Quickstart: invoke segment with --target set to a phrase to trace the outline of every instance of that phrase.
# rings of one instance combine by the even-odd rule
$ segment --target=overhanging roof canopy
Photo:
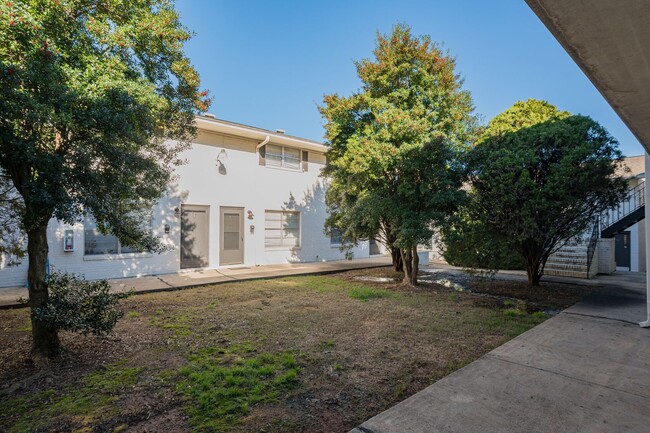
[[[646,0],[526,0],[528,4],[605,98],[650,154],[650,2]]]

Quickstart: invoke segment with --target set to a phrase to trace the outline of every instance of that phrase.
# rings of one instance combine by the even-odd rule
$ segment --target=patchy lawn
[[[561,296],[556,287],[544,287],[536,291],[531,305],[530,292],[511,282],[477,283],[476,293],[462,292],[429,281],[414,289],[395,283],[396,274],[386,268],[336,274],[233,283],[172,292],[135,296],[122,303],[126,314],[111,337],[100,339],[63,333],[62,340],[69,353],[62,359],[38,370],[27,361],[30,338],[29,313],[26,309],[0,311],[0,431],[15,432],[232,432],[344,432],[548,318],[539,305],[545,303],[557,309],[556,294],[562,306],[575,302],[589,290],[583,287],[563,285]]]

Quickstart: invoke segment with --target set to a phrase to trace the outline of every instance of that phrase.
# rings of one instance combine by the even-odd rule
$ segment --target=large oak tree
[[[142,225],[142,217],[162,195],[170,179],[173,163],[179,151],[188,145],[194,133],[193,116],[196,111],[207,109],[207,92],[200,92],[198,75],[185,55],[183,48],[191,34],[181,24],[171,0],[24,0],[1,2],[0,7],[0,167],[10,178],[23,203],[18,217],[27,237],[29,299],[32,310],[47,304],[46,261],[48,252],[47,227],[51,217],[71,224],[92,213],[100,229],[114,233],[125,245],[156,250],[159,244]],[[32,314],[33,357],[54,357],[60,352],[60,345],[56,329]],[[175,140],[175,145],[166,144],[166,139]]]

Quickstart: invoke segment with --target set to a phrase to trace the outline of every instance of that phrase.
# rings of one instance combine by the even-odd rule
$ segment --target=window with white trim
[[[273,211],[267,210],[265,213],[265,247],[274,248],[278,247],[293,248],[300,246],[300,212],[290,211]]]
[[[88,215],[84,220],[84,255],[91,255],[123,254],[132,253],[139,253],[144,251],[137,248],[122,246],[120,242],[116,236],[111,234],[103,234],[98,228],[95,219]]]
[[[271,167],[279,167],[297,170],[301,170],[301,153],[299,149],[267,144],[265,151],[265,165]]]

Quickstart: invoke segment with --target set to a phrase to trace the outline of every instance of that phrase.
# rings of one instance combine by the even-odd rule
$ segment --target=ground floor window
[[[341,232],[338,228],[334,227],[330,227],[330,244],[333,245],[340,245],[342,242],[342,236]]]
[[[300,246],[300,213],[292,211],[273,211],[267,210],[265,213],[265,247],[283,247],[292,248]]]
[[[84,255],[91,255],[122,254],[142,252],[140,249],[124,246],[122,246],[117,237],[111,234],[103,234],[98,228],[95,219],[89,216],[84,219]]]

